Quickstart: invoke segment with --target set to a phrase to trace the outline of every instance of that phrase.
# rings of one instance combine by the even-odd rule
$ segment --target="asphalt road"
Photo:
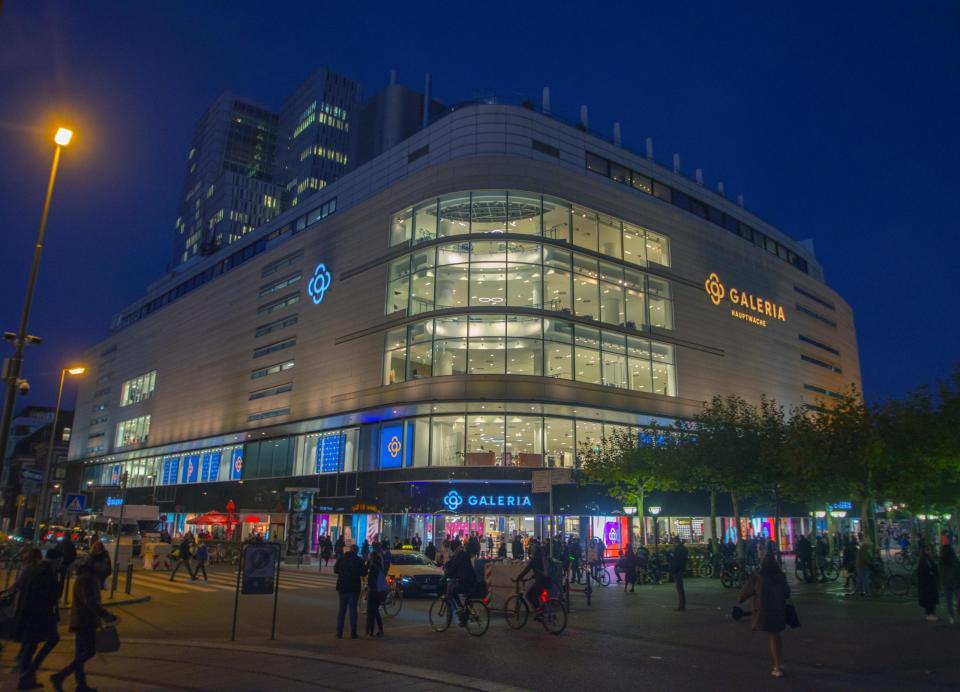
[[[242,682],[231,689],[256,689],[253,680],[275,679],[295,690],[294,680],[310,680],[310,670],[316,670],[315,686],[326,687],[333,674],[320,663],[266,655],[285,651],[318,656],[327,662],[352,660],[419,671],[434,682],[413,685],[426,690],[457,674],[464,679],[537,690],[635,690],[649,685],[673,690],[734,689],[849,690],[960,689],[960,625],[925,622],[915,600],[867,599],[844,596],[839,585],[793,585],[802,628],[784,633],[786,678],[772,679],[765,635],[751,632],[749,618],[736,623],[728,616],[737,596],[714,580],[687,579],[688,611],[675,613],[676,595],[672,584],[638,587],[636,594],[625,594],[614,586],[598,589],[589,608],[582,594],[576,594],[568,628],[560,637],[548,635],[532,620],[523,631],[511,631],[501,617],[493,616],[488,634],[478,639],[455,627],[444,633],[433,633],[427,621],[428,600],[407,599],[399,616],[387,620],[384,640],[335,639],[336,595],[331,577],[312,568],[282,571],[276,641],[269,641],[273,597],[265,596],[240,597],[237,645],[243,647],[242,655],[225,648],[199,652],[192,642],[228,647],[234,602],[235,571],[213,568],[210,582],[187,583],[181,575],[172,586],[165,575],[136,574],[134,594],[150,594],[150,602],[115,608],[122,618],[121,635],[143,659],[162,658],[166,672],[160,686],[185,689],[225,689],[221,684],[200,685],[190,665],[216,667],[219,681],[233,672]],[[334,689],[369,688],[368,670],[340,669]],[[90,669],[110,672],[110,656]],[[127,664],[115,659],[113,668],[137,664],[126,649]]]

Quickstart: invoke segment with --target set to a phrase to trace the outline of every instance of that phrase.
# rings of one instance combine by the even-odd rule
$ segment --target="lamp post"
[[[40,523],[47,518],[47,504],[48,488],[52,471],[54,450],[57,442],[57,429],[60,413],[63,389],[66,375],[79,376],[86,372],[86,368],[82,366],[75,366],[68,368],[62,368],[61,373],[54,415],[44,471],[43,482],[40,490],[40,494],[34,519],[34,531],[33,542],[35,546],[39,543]]]
[[[661,511],[661,506],[652,506],[648,508],[653,517],[654,527],[654,542],[655,550],[659,551],[659,527],[658,516]]]
[[[110,599],[112,599],[116,590],[119,572],[118,561],[119,548],[123,530],[123,522],[126,496],[126,492],[129,475],[126,470],[120,475],[121,499],[120,513],[118,521],[117,533],[114,545],[113,566],[113,578],[111,582]],[[131,555],[130,559],[132,562],[132,538],[131,541]]]
[[[14,342],[14,353],[3,376],[6,389],[2,418],[0,422],[0,476],[2,476],[17,390],[21,387],[20,375],[22,367],[25,345],[39,342],[39,338],[27,335],[27,330],[37,276],[40,257],[42,252],[47,220],[59,161],[62,148],[69,144],[74,133],[70,130],[60,127],[53,138],[56,145],[38,232],[19,328],[17,334],[7,333],[3,335]],[[8,478],[8,487],[12,484]]]

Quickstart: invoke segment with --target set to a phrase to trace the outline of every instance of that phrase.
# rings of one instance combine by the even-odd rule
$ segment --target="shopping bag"
[[[111,653],[120,650],[120,640],[116,626],[112,624],[108,624],[99,628],[96,632],[96,644],[95,649],[97,653]]]
[[[791,602],[787,602],[785,606],[785,621],[788,626],[792,628],[799,628],[801,625],[795,605]]]

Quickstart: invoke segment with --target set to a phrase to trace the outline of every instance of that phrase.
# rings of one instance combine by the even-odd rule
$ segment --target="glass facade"
[[[670,266],[669,242],[666,236],[558,198],[519,191],[473,191],[453,194],[430,200],[393,215],[390,232],[390,245],[419,244],[439,238],[474,234],[509,233],[544,237],[572,244],[618,259],[641,265],[652,263]]]
[[[156,372],[155,370],[123,382],[121,388],[121,397],[120,406],[125,406],[143,401],[151,397],[155,388]]]
[[[556,319],[529,315],[471,314],[440,317],[418,321],[386,333],[383,381],[385,385],[422,378],[449,375],[503,374],[554,377],[676,397],[676,379],[674,349],[672,345]]]
[[[672,286],[669,281],[635,269],[542,243],[507,240],[469,240],[422,249],[391,262],[389,271],[385,312],[389,314],[405,310],[412,315],[443,309],[477,307],[522,307],[556,312],[636,330],[652,327],[674,329]]]

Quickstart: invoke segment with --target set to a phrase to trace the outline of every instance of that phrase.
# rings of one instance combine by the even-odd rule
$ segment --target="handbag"
[[[388,591],[389,587],[383,571],[381,570],[378,574],[376,580],[376,588],[378,592],[382,593]]]
[[[120,650],[120,640],[116,625],[109,624],[96,629],[95,650],[98,653],[111,653]]]
[[[801,625],[795,605],[789,601],[785,605],[785,623],[791,628],[799,628]]]

